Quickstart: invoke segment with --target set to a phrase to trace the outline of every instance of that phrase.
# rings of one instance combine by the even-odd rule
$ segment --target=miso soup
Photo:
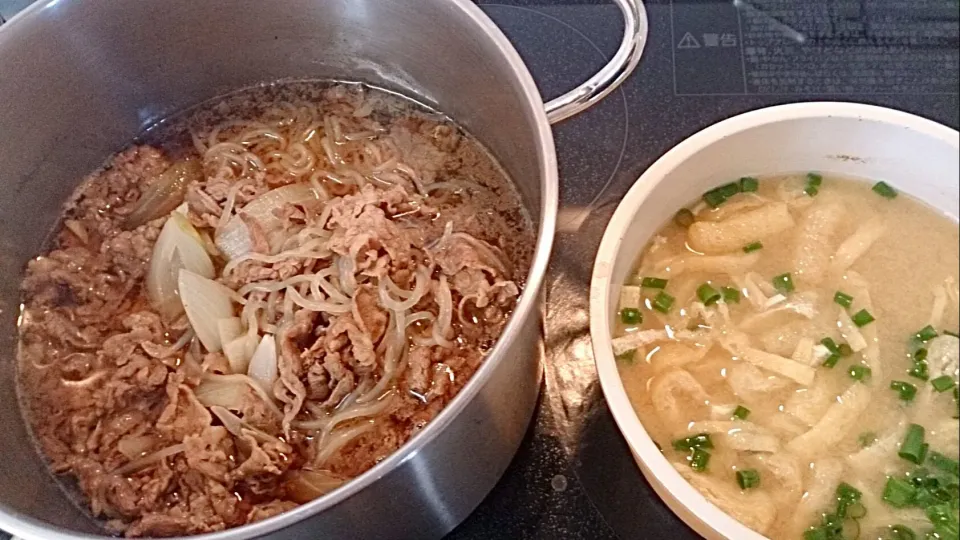
[[[624,386],[642,423],[678,471],[709,500],[753,530],[775,539],[897,538],[958,538],[958,406],[957,385],[960,342],[957,337],[960,260],[957,222],[884,184],[805,173],[762,179],[746,178],[713,190],[662,227],[638,257],[634,271],[622,287],[613,344]]]

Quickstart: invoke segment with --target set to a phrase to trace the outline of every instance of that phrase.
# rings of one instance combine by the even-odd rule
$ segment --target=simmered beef
[[[371,90],[296,84],[285,90],[261,89],[239,94],[182,120],[165,135],[178,144],[132,147],[114,156],[103,170],[88,177],[68,204],[50,249],[29,263],[24,276],[19,366],[27,417],[54,472],[75,478],[92,511],[111,530],[131,537],[200,534],[268,518],[324,494],[378,463],[434,418],[468,381],[503,328],[518,297],[532,245],[529,227],[514,191],[490,157],[456,127]],[[206,292],[185,288],[184,275],[193,275]]]

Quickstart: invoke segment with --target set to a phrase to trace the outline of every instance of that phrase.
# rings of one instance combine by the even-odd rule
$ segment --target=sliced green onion
[[[683,228],[687,228],[694,224],[696,220],[694,215],[692,211],[686,208],[682,208],[675,214],[674,219],[674,223]]]
[[[747,408],[743,406],[738,405],[733,413],[733,418],[737,419],[744,420],[750,415],[751,411]]]
[[[842,539],[843,517],[838,513],[830,513],[822,515],[821,526],[827,533],[831,540],[841,537]],[[842,505],[838,505],[840,510],[844,509]]]
[[[669,312],[675,301],[674,297],[664,292],[660,292],[654,299],[652,305],[653,309],[665,314]]]
[[[710,459],[710,453],[702,449],[698,448],[693,450],[693,452],[690,458],[690,466],[694,471],[702,472],[706,470]]]
[[[915,497],[917,492],[916,488],[909,483],[901,479],[895,478],[888,478],[883,491],[882,499],[889,504],[898,508],[903,508],[911,504]]]
[[[716,208],[723,204],[726,200],[740,192],[739,182],[732,182],[709,191],[703,195],[703,200],[709,205],[714,208]]]
[[[740,192],[739,182],[731,182],[723,185],[715,189],[715,190],[728,198],[734,196]]]
[[[956,515],[956,511],[952,505],[948,503],[943,503],[926,507],[926,514],[928,518],[934,526],[935,538],[946,540],[948,539],[953,540],[957,539],[960,532],[960,524]]]
[[[929,471],[925,468],[919,468],[915,470],[907,473],[906,478],[914,487],[927,489],[929,488],[934,489],[939,486],[939,479],[931,475]]]
[[[922,464],[925,455],[924,442],[925,431],[922,425],[915,424],[911,424],[901,445],[898,455],[904,459],[918,465]]]
[[[858,437],[858,445],[862,448],[866,448],[870,446],[878,440],[875,432],[863,432]]]
[[[852,519],[857,520],[862,518],[866,516],[867,512],[866,508],[861,502],[855,502],[846,507],[846,517]]]
[[[937,331],[931,326],[929,325],[918,331],[915,335],[916,338],[921,341],[926,342],[938,336]]]
[[[957,523],[956,518],[953,518],[953,521],[944,520],[942,524],[935,526],[933,532],[928,532],[926,538],[930,540],[960,540],[960,527]]]
[[[658,289],[665,289],[668,283],[667,279],[651,277],[644,277],[641,282],[641,287],[645,288]]]
[[[803,533],[803,540],[830,540],[830,537],[824,529],[820,527],[815,527],[807,530]]]
[[[869,379],[872,373],[872,371],[869,367],[861,365],[854,365],[849,368],[848,372],[849,376],[855,380],[860,381],[870,380]]]
[[[891,526],[884,538],[886,540],[916,540],[917,538],[916,533],[909,527],[899,524]]]
[[[930,453],[928,460],[932,466],[941,470],[952,474],[955,476],[960,476],[960,461],[948,457],[938,452],[935,451]]]
[[[839,500],[847,502],[855,502],[860,500],[862,496],[862,492],[845,482],[841,482],[836,489],[836,495]]]
[[[753,177],[741,177],[739,184],[739,191],[745,193],[750,192],[754,192],[758,191],[759,183],[757,179]]]
[[[956,384],[951,376],[947,375],[943,375],[934,379],[930,381],[932,385],[936,391],[941,393],[949,390],[953,388]]]
[[[914,362],[921,362],[925,361],[928,355],[928,350],[925,348],[920,348],[915,351],[912,355]]]
[[[673,448],[679,451],[687,451],[699,448],[706,449],[710,449],[714,448],[710,435],[705,433],[703,433],[681,439],[675,440],[672,443]]]
[[[953,395],[954,399],[957,409],[953,418],[956,419],[960,419],[960,387],[954,387],[953,391]]]
[[[914,363],[913,367],[908,370],[908,375],[915,378],[925,381],[929,379],[929,367],[926,361],[921,360]]]
[[[850,308],[852,304],[853,300],[853,296],[847,294],[840,291],[837,291],[834,296],[834,302],[846,308]]]
[[[921,445],[921,447],[918,456],[919,460],[919,464],[922,464],[925,460],[928,453],[930,447],[929,443],[925,443]]]
[[[703,304],[707,306],[717,303],[722,297],[721,293],[708,283],[704,283],[698,287],[696,294]]]
[[[715,191],[711,191],[703,194],[703,199],[709,206],[713,208],[717,208],[726,202],[727,198],[720,193]]]
[[[851,356],[854,352],[851,346],[847,343],[843,343],[838,346],[838,351],[840,355],[844,357]]]
[[[821,365],[827,368],[832,368],[836,366],[839,361],[841,357],[838,353],[833,353],[826,358]]]
[[[642,323],[643,319],[641,311],[636,308],[629,307],[620,309],[620,318],[622,323],[626,325],[636,325]]]
[[[792,279],[792,275],[789,273],[785,273],[773,278],[772,283],[776,290],[784,294],[793,292],[796,289]]]
[[[875,321],[875,318],[865,309],[863,309],[858,312],[854,314],[851,318],[854,324],[859,328],[863,327]]]
[[[890,382],[890,388],[895,391],[898,392],[900,400],[909,402],[915,398],[917,391],[917,387],[914,385],[904,381],[895,380]]]
[[[745,470],[738,470],[736,473],[737,482],[741,489],[750,489],[760,485],[760,476],[758,471],[754,469],[749,469]]]
[[[931,507],[936,506],[944,502],[949,502],[953,496],[946,487],[941,487],[941,483],[935,476],[929,476],[922,479],[922,483],[913,483],[914,487],[917,488],[917,493],[912,505],[929,510]]]
[[[896,198],[898,194],[895,189],[886,183],[881,181],[872,186],[872,191],[887,199],[892,199]]]
[[[819,342],[825,347],[832,353],[839,354],[840,352],[839,346],[837,344],[832,338],[826,337]]]
[[[748,244],[743,247],[743,251],[746,253],[749,253],[760,250],[764,247],[761,241],[757,241],[752,243]]]
[[[816,173],[808,173],[806,177],[806,183],[804,191],[807,195],[812,197],[817,195],[820,187],[822,183],[823,179],[821,175]]]
[[[860,537],[860,527],[859,520],[855,519],[847,519],[842,524],[840,532],[840,538],[845,539],[858,540]]]
[[[731,287],[722,287],[721,292],[724,302],[729,303],[739,303],[741,298],[740,292],[738,289]]]

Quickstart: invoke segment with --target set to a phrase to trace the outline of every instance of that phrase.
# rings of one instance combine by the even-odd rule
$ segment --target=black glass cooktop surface
[[[478,509],[448,537],[453,540],[505,538],[568,539],[698,538],[659,501],[636,467],[602,397],[593,366],[588,329],[588,292],[592,261],[604,228],[620,198],[644,169],[679,141],[712,123],[747,110],[780,103],[816,100],[861,101],[905,110],[957,128],[960,123],[960,35],[957,0],[647,0],[646,9],[650,29],[642,62],[632,77],[598,106],[554,127],[561,174],[561,206],[558,235],[546,287],[548,355],[540,403],[524,443],[504,477]],[[621,37],[619,9],[601,0],[493,0],[478,2],[509,37],[527,63],[546,98],[555,97],[590,76],[614,53]],[[0,0],[0,22],[26,5],[29,0]]]

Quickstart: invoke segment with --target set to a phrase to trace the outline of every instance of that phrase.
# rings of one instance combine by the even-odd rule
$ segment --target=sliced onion
[[[350,401],[350,396],[332,413],[316,419],[296,422],[292,423],[295,427],[302,430],[319,431],[325,436],[340,424],[353,420],[363,418],[373,418],[381,415],[391,405],[396,394],[393,388],[374,401],[361,403],[357,400]]]
[[[141,435],[139,436],[126,436],[120,439],[117,443],[117,449],[129,460],[133,460],[141,457],[145,455],[155,446],[158,441],[157,437],[150,435]]]
[[[420,268],[416,274],[416,281],[413,291],[404,291],[400,294],[407,296],[406,300],[398,301],[390,296],[390,289],[398,289],[389,276],[385,274],[380,277],[378,285],[379,297],[383,306],[394,311],[402,312],[408,310],[418,303],[425,293],[430,281],[430,276],[425,268]]]
[[[215,272],[212,260],[205,250],[200,235],[185,217],[178,212],[172,212],[164,226],[154,246],[146,279],[147,292],[152,304],[165,316],[172,319],[184,312],[178,291],[179,270],[184,269],[207,278],[213,277]]]
[[[180,269],[178,282],[180,296],[189,321],[194,331],[206,349],[210,352],[219,352],[222,348],[218,324],[219,320],[233,317],[234,315],[230,289],[219,283],[185,269]]]
[[[204,373],[202,385],[211,384],[229,384],[245,386],[251,389],[270,410],[273,413],[278,417],[282,417],[283,414],[277,406],[271,393],[265,390],[260,383],[248,376],[243,374],[236,374],[224,375],[212,373]]]
[[[216,236],[215,243],[220,252],[229,260],[236,259],[253,251],[253,242],[249,228],[243,220],[234,216],[217,232]]]
[[[490,264],[504,276],[508,276],[509,272],[507,267],[502,258],[495,250],[493,246],[466,233],[460,232],[451,234],[451,237],[463,241],[469,245],[480,255],[484,257],[486,263]]]
[[[234,410],[242,410],[244,398],[249,391],[248,386],[241,382],[222,382],[209,380],[205,380],[195,388],[194,393],[198,401],[203,405],[207,407],[217,406]]]
[[[285,484],[287,496],[295,502],[303,504],[320,497],[334,490],[344,483],[344,479],[325,471],[319,471],[300,469],[289,473]]]
[[[276,215],[275,211],[288,204],[304,204],[314,201],[322,200],[323,194],[307,183],[295,183],[269,191],[250,202],[237,212],[244,214],[246,218],[255,220],[272,241],[273,236],[271,232],[283,226],[282,220]],[[237,215],[230,218],[217,234],[216,245],[229,261],[252,251],[252,241],[248,227],[240,217]],[[271,252],[281,247],[271,242]]]
[[[243,423],[241,419],[222,406],[213,405],[215,406],[211,406],[211,411],[221,422],[226,429],[235,436],[242,436]]]
[[[451,292],[446,280],[446,276],[441,274],[435,293],[435,297],[438,305],[438,313],[437,320],[432,329],[432,336],[438,345],[447,348],[451,348],[454,344],[445,337],[448,331],[451,327],[453,306]]]
[[[392,312],[389,324],[389,332],[385,339],[385,349],[383,363],[383,373],[375,386],[356,399],[356,403],[361,405],[371,401],[381,399],[388,387],[393,384],[393,379],[397,373],[403,369],[402,365],[405,361],[405,354],[407,350],[406,331],[406,314],[402,312]]]
[[[250,434],[259,442],[263,443],[274,442],[279,442],[278,438],[258,429],[243,421],[242,419],[223,407],[215,406],[211,406],[211,411],[221,422],[228,431],[235,436],[242,437],[246,434]]]
[[[232,373],[246,374],[249,361],[258,343],[254,337],[249,335],[244,331],[240,316],[218,320],[218,329],[223,352],[227,359]]]
[[[232,373],[237,373],[241,374],[246,373],[250,360],[256,349],[258,342],[255,336],[244,334],[230,341],[223,343],[223,351],[230,365]]]
[[[373,429],[375,426],[373,421],[364,421],[352,426],[333,431],[322,448],[318,448],[313,464],[317,466],[323,465],[326,462],[338,451],[356,438]]]
[[[218,333],[222,343],[226,343],[235,339],[243,334],[242,323],[240,317],[229,317],[217,321]]]
[[[279,378],[278,365],[277,350],[275,338],[272,334],[265,334],[257,347],[250,360],[247,373],[249,377],[256,381],[269,392],[271,391],[274,383]]]
[[[185,444],[180,443],[162,449],[150,454],[131,461],[125,465],[113,471],[113,474],[120,476],[125,476],[150,465],[156,462],[177,454],[186,450]]]
[[[204,178],[201,164],[195,160],[182,160],[175,163],[158,176],[141,196],[134,211],[127,217],[124,223],[125,228],[132,229],[169,213],[183,202],[188,184],[193,181],[200,181]]]

